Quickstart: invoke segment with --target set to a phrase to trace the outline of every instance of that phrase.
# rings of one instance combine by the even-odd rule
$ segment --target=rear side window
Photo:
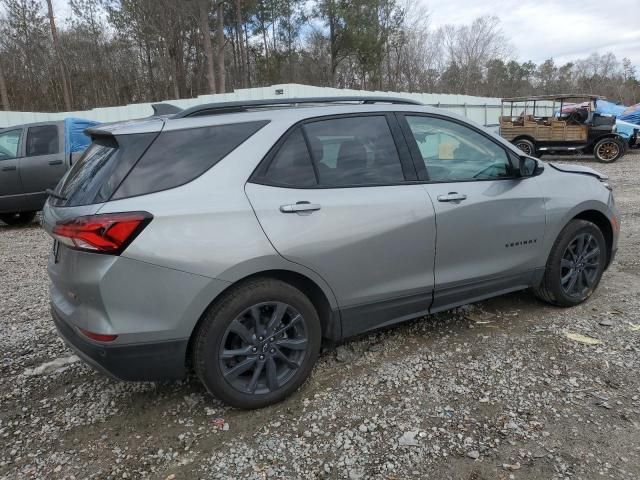
[[[270,184],[303,187],[331,187],[399,184],[405,180],[400,158],[390,129],[384,115],[370,115],[359,117],[347,117],[309,122],[293,131],[286,139],[273,158],[261,180]]]
[[[29,127],[27,135],[26,156],[37,156],[55,154],[59,153],[59,142],[58,127],[55,125],[45,125],[41,126]]]
[[[195,179],[208,170],[268,123],[267,121],[260,121],[162,132],[127,176],[111,199],[120,199],[164,190],[182,185]]]
[[[280,148],[270,164],[266,173],[266,177],[269,182],[275,184],[289,186],[313,186],[317,183],[310,155],[304,138],[301,129],[297,128],[286,140]]]

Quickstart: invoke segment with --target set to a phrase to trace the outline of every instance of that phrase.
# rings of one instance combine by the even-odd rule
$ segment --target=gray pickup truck
[[[32,221],[37,211],[42,209],[47,198],[46,190],[54,188],[72,164],[90,144],[90,139],[82,133],[85,129],[98,123],[73,117],[58,121],[26,124],[0,129],[0,220],[11,225],[25,224]]]

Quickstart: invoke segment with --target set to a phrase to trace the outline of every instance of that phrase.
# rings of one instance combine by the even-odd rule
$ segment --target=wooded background
[[[640,83],[630,59],[618,59],[613,53],[599,54],[559,66],[551,58],[540,64],[518,61],[497,17],[485,15],[464,26],[445,25],[437,29],[430,28],[428,11],[411,1],[369,0],[68,0],[70,17],[60,19],[50,0],[0,0],[0,97],[4,110],[37,111],[67,111],[180,98],[281,83],[293,83],[373,90],[467,94],[493,97],[570,92],[595,93],[628,105],[640,102]]]

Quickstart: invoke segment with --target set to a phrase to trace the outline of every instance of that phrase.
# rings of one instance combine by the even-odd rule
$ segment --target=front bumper
[[[183,378],[186,373],[185,363],[188,340],[182,340],[120,345],[103,345],[86,339],[71,325],[64,320],[53,306],[51,310],[54,323],[60,336],[71,349],[84,361],[96,370],[120,380],[141,381],[173,380]]]

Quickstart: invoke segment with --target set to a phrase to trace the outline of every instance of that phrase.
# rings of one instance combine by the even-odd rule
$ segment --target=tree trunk
[[[52,3],[52,0],[47,0],[49,22],[50,22],[51,33],[54,47],[58,60],[61,76],[64,102],[66,111],[71,111],[72,108],[71,103],[71,98],[67,70],[62,55],[56,28]]]
[[[217,52],[217,70],[218,74],[217,91],[219,93],[226,93],[226,84],[225,57],[224,50],[225,46],[224,27],[224,2],[220,0],[217,4],[217,14],[216,12],[217,20],[216,34]]]
[[[242,23],[241,0],[235,0],[236,20],[236,31],[238,40],[239,72],[241,79],[241,84],[243,88],[247,85],[246,78],[247,73],[246,64],[246,57],[244,49],[244,39]]]
[[[205,56],[205,60],[206,76],[208,84],[208,93],[215,93],[216,89],[214,69],[214,58],[210,35],[209,18],[210,0],[201,0],[199,3],[199,12],[200,28],[202,35],[202,43]]]
[[[3,110],[8,111],[10,110],[10,106],[7,89],[2,66],[0,63],[0,96],[3,106]]]

